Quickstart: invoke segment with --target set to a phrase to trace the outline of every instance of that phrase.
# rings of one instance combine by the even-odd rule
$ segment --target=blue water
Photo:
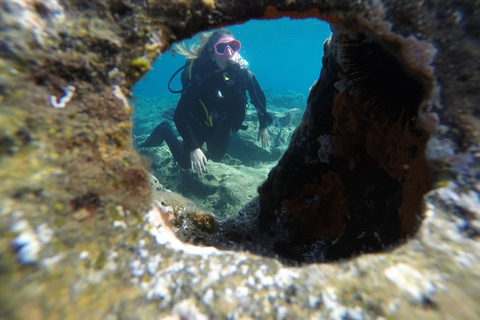
[[[315,19],[293,20],[288,18],[273,20],[252,20],[240,25],[226,27],[231,30],[236,38],[241,41],[242,47],[240,52],[243,58],[248,61],[250,70],[255,74],[259,83],[263,89],[271,89],[281,94],[286,93],[290,90],[307,96],[310,86],[319,78],[323,54],[323,44],[330,34],[330,28],[328,23]],[[133,87],[133,96],[154,97],[165,95],[175,95],[168,91],[167,84],[172,74],[185,63],[185,57],[167,51],[154,62],[152,70]],[[179,74],[172,83],[172,89],[181,89]]]

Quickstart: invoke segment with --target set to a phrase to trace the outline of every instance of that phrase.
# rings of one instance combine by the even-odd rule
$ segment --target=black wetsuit
[[[245,116],[247,100],[246,90],[248,91],[252,102],[257,109],[259,117],[260,128],[265,128],[272,119],[266,111],[266,100],[265,96],[252,72],[245,67],[241,68],[238,64],[230,65],[224,70],[220,69],[213,61],[201,62],[193,60],[188,61],[182,75],[182,82],[184,90],[174,113],[174,121],[178,131],[183,139],[183,145],[174,135],[167,127],[155,129],[163,132],[163,138],[167,143],[176,161],[184,168],[190,168],[190,152],[203,146],[203,142],[207,144],[207,158],[217,161],[221,160],[226,152],[231,132],[235,132],[241,129],[247,129],[243,124]]]

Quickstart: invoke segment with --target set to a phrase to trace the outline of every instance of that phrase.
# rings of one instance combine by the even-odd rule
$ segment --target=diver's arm
[[[180,134],[183,138],[185,151],[189,152],[191,167],[192,170],[201,175],[202,173],[206,172],[206,167],[208,162],[206,157],[200,147],[191,129],[187,114],[182,114],[182,112],[175,112],[174,118],[177,129]],[[179,110],[178,106],[176,110]]]
[[[184,148],[189,152],[191,165],[191,169],[200,175],[206,171],[206,167],[208,162],[206,157],[200,147],[191,128],[190,121],[189,122],[190,114],[189,106],[193,105],[192,103],[188,103],[188,97],[183,95],[178,104],[174,114],[174,119],[176,127],[184,142]]]
[[[247,85],[246,87],[249,94],[251,98],[251,101],[256,108],[259,119],[260,128],[266,128],[273,120],[266,110],[266,97],[257,80],[254,74],[250,71],[246,69],[246,81]]]
[[[251,98],[251,102],[253,103],[256,108],[259,120],[259,128],[257,136],[257,141],[261,141],[264,148],[268,147],[270,143],[270,137],[267,131],[267,125],[271,123],[273,119],[271,117],[266,110],[266,97],[264,93],[254,75],[251,71],[247,70],[247,89]]]
[[[185,151],[190,152],[200,147],[192,130],[189,119],[190,119],[190,109],[193,104],[188,98],[187,93],[181,97],[175,110],[174,116],[174,120],[177,130],[182,138],[186,149]]]

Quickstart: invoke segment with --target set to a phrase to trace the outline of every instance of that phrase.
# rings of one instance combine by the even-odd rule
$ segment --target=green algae
[[[59,213],[64,211],[65,209],[64,205],[61,203],[55,203],[53,206],[54,211],[59,212]]]
[[[118,207],[112,210],[109,210],[107,213],[108,217],[114,221],[123,221],[124,219],[124,212],[122,208]]]
[[[102,251],[98,256],[97,259],[96,259],[93,267],[96,269],[102,269],[104,267],[107,260],[107,256],[105,252]]]
[[[132,60],[131,65],[132,66],[136,68],[138,68],[141,73],[145,73],[149,71],[151,68],[151,62],[144,56],[142,56]]]

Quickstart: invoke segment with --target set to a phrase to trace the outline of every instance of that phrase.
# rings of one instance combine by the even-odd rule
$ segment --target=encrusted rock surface
[[[175,318],[342,319],[441,318],[474,319],[479,317],[480,244],[479,155],[479,10],[474,1],[423,2],[419,1],[186,1],[56,1],[4,0],[0,5],[0,319],[60,319]],[[331,22],[336,35],[356,36],[359,32],[374,41],[417,80],[425,91],[417,121],[426,140],[424,153],[409,153],[413,159],[425,155],[433,180],[420,200],[411,187],[419,183],[374,149],[365,152],[393,179],[400,177],[402,198],[417,199],[397,211],[406,235],[403,244],[384,252],[361,255],[344,260],[290,267],[273,258],[252,253],[183,244],[166,225],[170,209],[181,213],[196,209],[178,197],[153,205],[147,168],[132,146],[128,90],[150,67],[155,56],[168,48],[173,41],[215,26],[257,18],[273,18],[285,15],[297,18],[312,16]],[[354,171],[366,156],[334,148],[338,138],[330,134],[351,133],[350,128],[335,128],[333,118],[348,117],[334,101],[363,98],[348,83],[318,82],[311,92],[303,119],[280,165],[273,170],[259,197],[266,240],[291,222],[281,206],[284,200],[296,198],[308,181],[302,170],[311,169],[320,193],[332,188],[322,187],[330,165],[339,172],[340,165]],[[325,56],[323,74],[348,73],[339,56]],[[421,225],[410,230],[407,217],[423,218]],[[371,136],[363,141],[347,140],[346,147],[372,141]],[[335,190],[350,185],[337,183],[330,185]],[[195,216],[206,224],[211,220],[202,216]],[[345,235],[354,235],[347,224]],[[350,208],[352,219],[359,219]]]

